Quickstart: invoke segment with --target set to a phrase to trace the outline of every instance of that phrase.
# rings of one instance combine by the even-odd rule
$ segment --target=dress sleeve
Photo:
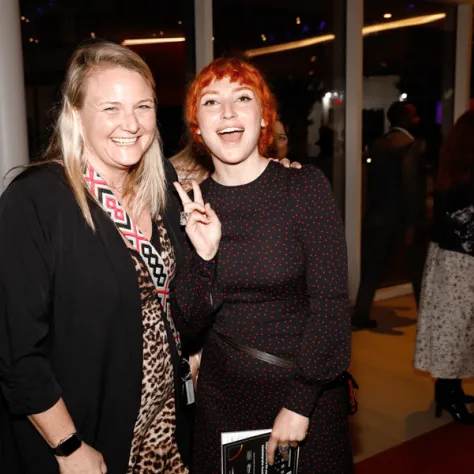
[[[183,226],[179,234],[180,244],[184,254],[184,261],[176,276],[172,289],[172,313],[174,322],[179,332],[187,342],[187,346],[193,353],[200,347],[202,333],[212,325],[214,315],[223,302],[223,293],[217,282],[217,264],[218,254],[209,261],[204,260],[195,252],[193,247],[186,235]],[[167,163],[168,183],[178,180],[176,173],[171,164]],[[181,210],[181,205],[176,204],[177,213]],[[174,195],[173,191],[170,187],[170,192]],[[175,202],[178,203],[178,197]]]
[[[16,415],[25,415],[41,413],[53,406],[60,399],[61,391],[55,379],[48,357],[51,298],[51,285],[54,261],[54,252],[50,243],[48,232],[39,218],[36,200],[29,196],[27,186],[20,180],[11,185],[5,192],[0,200],[0,386],[12,413]]]
[[[290,181],[290,196],[296,223],[296,233],[304,254],[307,293],[310,303],[309,311],[305,320],[299,352],[295,361],[295,373],[284,405],[287,409],[309,417],[316,405],[323,384],[332,381],[348,368],[350,360],[350,347],[351,333],[347,281],[347,267],[346,246],[343,226],[329,184],[323,174],[316,167],[306,167],[302,170],[292,170]]]
[[[205,330],[211,326],[216,312],[223,302],[223,295],[220,287],[217,282],[216,275],[218,254],[212,259],[208,261],[203,259],[192,250],[192,246],[186,238],[185,251],[185,262],[182,269],[177,276],[174,288],[172,300],[174,304],[172,311],[174,321],[183,337],[189,340],[193,340],[199,337]]]

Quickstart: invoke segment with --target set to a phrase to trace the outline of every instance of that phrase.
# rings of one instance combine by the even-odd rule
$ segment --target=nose
[[[229,101],[225,101],[223,105],[223,111],[222,115],[224,119],[230,119],[235,118],[236,114],[233,101]]]
[[[140,125],[134,112],[130,112],[132,113],[126,113],[123,119],[122,128],[123,130],[133,134],[137,133],[140,127]]]

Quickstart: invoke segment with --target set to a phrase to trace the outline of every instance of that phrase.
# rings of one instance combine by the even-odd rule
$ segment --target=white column
[[[457,21],[456,44],[456,60],[455,73],[454,96],[454,120],[457,120],[468,108],[470,97],[471,69],[473,8],[472,4],[463,4],[457,6]]]
[[[359,286],[361,262],[362,180],[362,110],[363,88],[363,35],[362,37],[364,0],[347,0],[346,27],[346,89],[345,166],[346,170],[345,181],[345,222],[348,253],[349,287],[349,296],[351,301],[355,300]]]
[[[21,38],[19,0],[0,0],[0,7],[2,12],[0,16],[0,194],[7,183],[4,179],[5,175],[12,167],[29,163],[28,151],[25,96],[23,68],[23,58]]]
[[[196,72],[198,72],[206,65],[213,60],[214,55],[213,46],[213,17],[212,4],[213,0],[194,0],[195,20],[195,37],[196,59]]]

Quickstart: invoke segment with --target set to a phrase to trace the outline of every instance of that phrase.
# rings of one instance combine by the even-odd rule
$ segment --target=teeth
[[[112,138],[112,141],[119,144],[132,144],[136,143],[137,139],[137,137],[133,137],[135,138]]]
[[[218,132],[218,134],[223,134],[237,132],[243,132],[244,130],[243,128],[239,128],[231,127],[232,128],[227,128]]]

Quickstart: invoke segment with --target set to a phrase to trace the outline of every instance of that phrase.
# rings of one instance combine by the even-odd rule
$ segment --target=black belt
[[[237,350],[245,353],[257,359],[282,368],[289,369],[293,369],[295,365],[294,362],[259,350],[239,343],[230,337],[226,336],[215,330],[214,330],[218,337],[232,347]]]
[[[261,361],[286,369],[292,369],[295,367],[295,363],[287,359],[282,358],[259,350],[239,343],[230,337],[224,335],[214,329],[214,331],[220,339],[238,351],[243,352]],[[354,415],[357,411],[357,402],[355,396],[355,390],[359,388],[356,382],[350,373],[345,371],[334,380],[324,383],[314,383],[315,387],[319,385],[320,393],[328,389],[334,388],[338,386],[345,386],[349,400],[348,406],[349,414]]]

